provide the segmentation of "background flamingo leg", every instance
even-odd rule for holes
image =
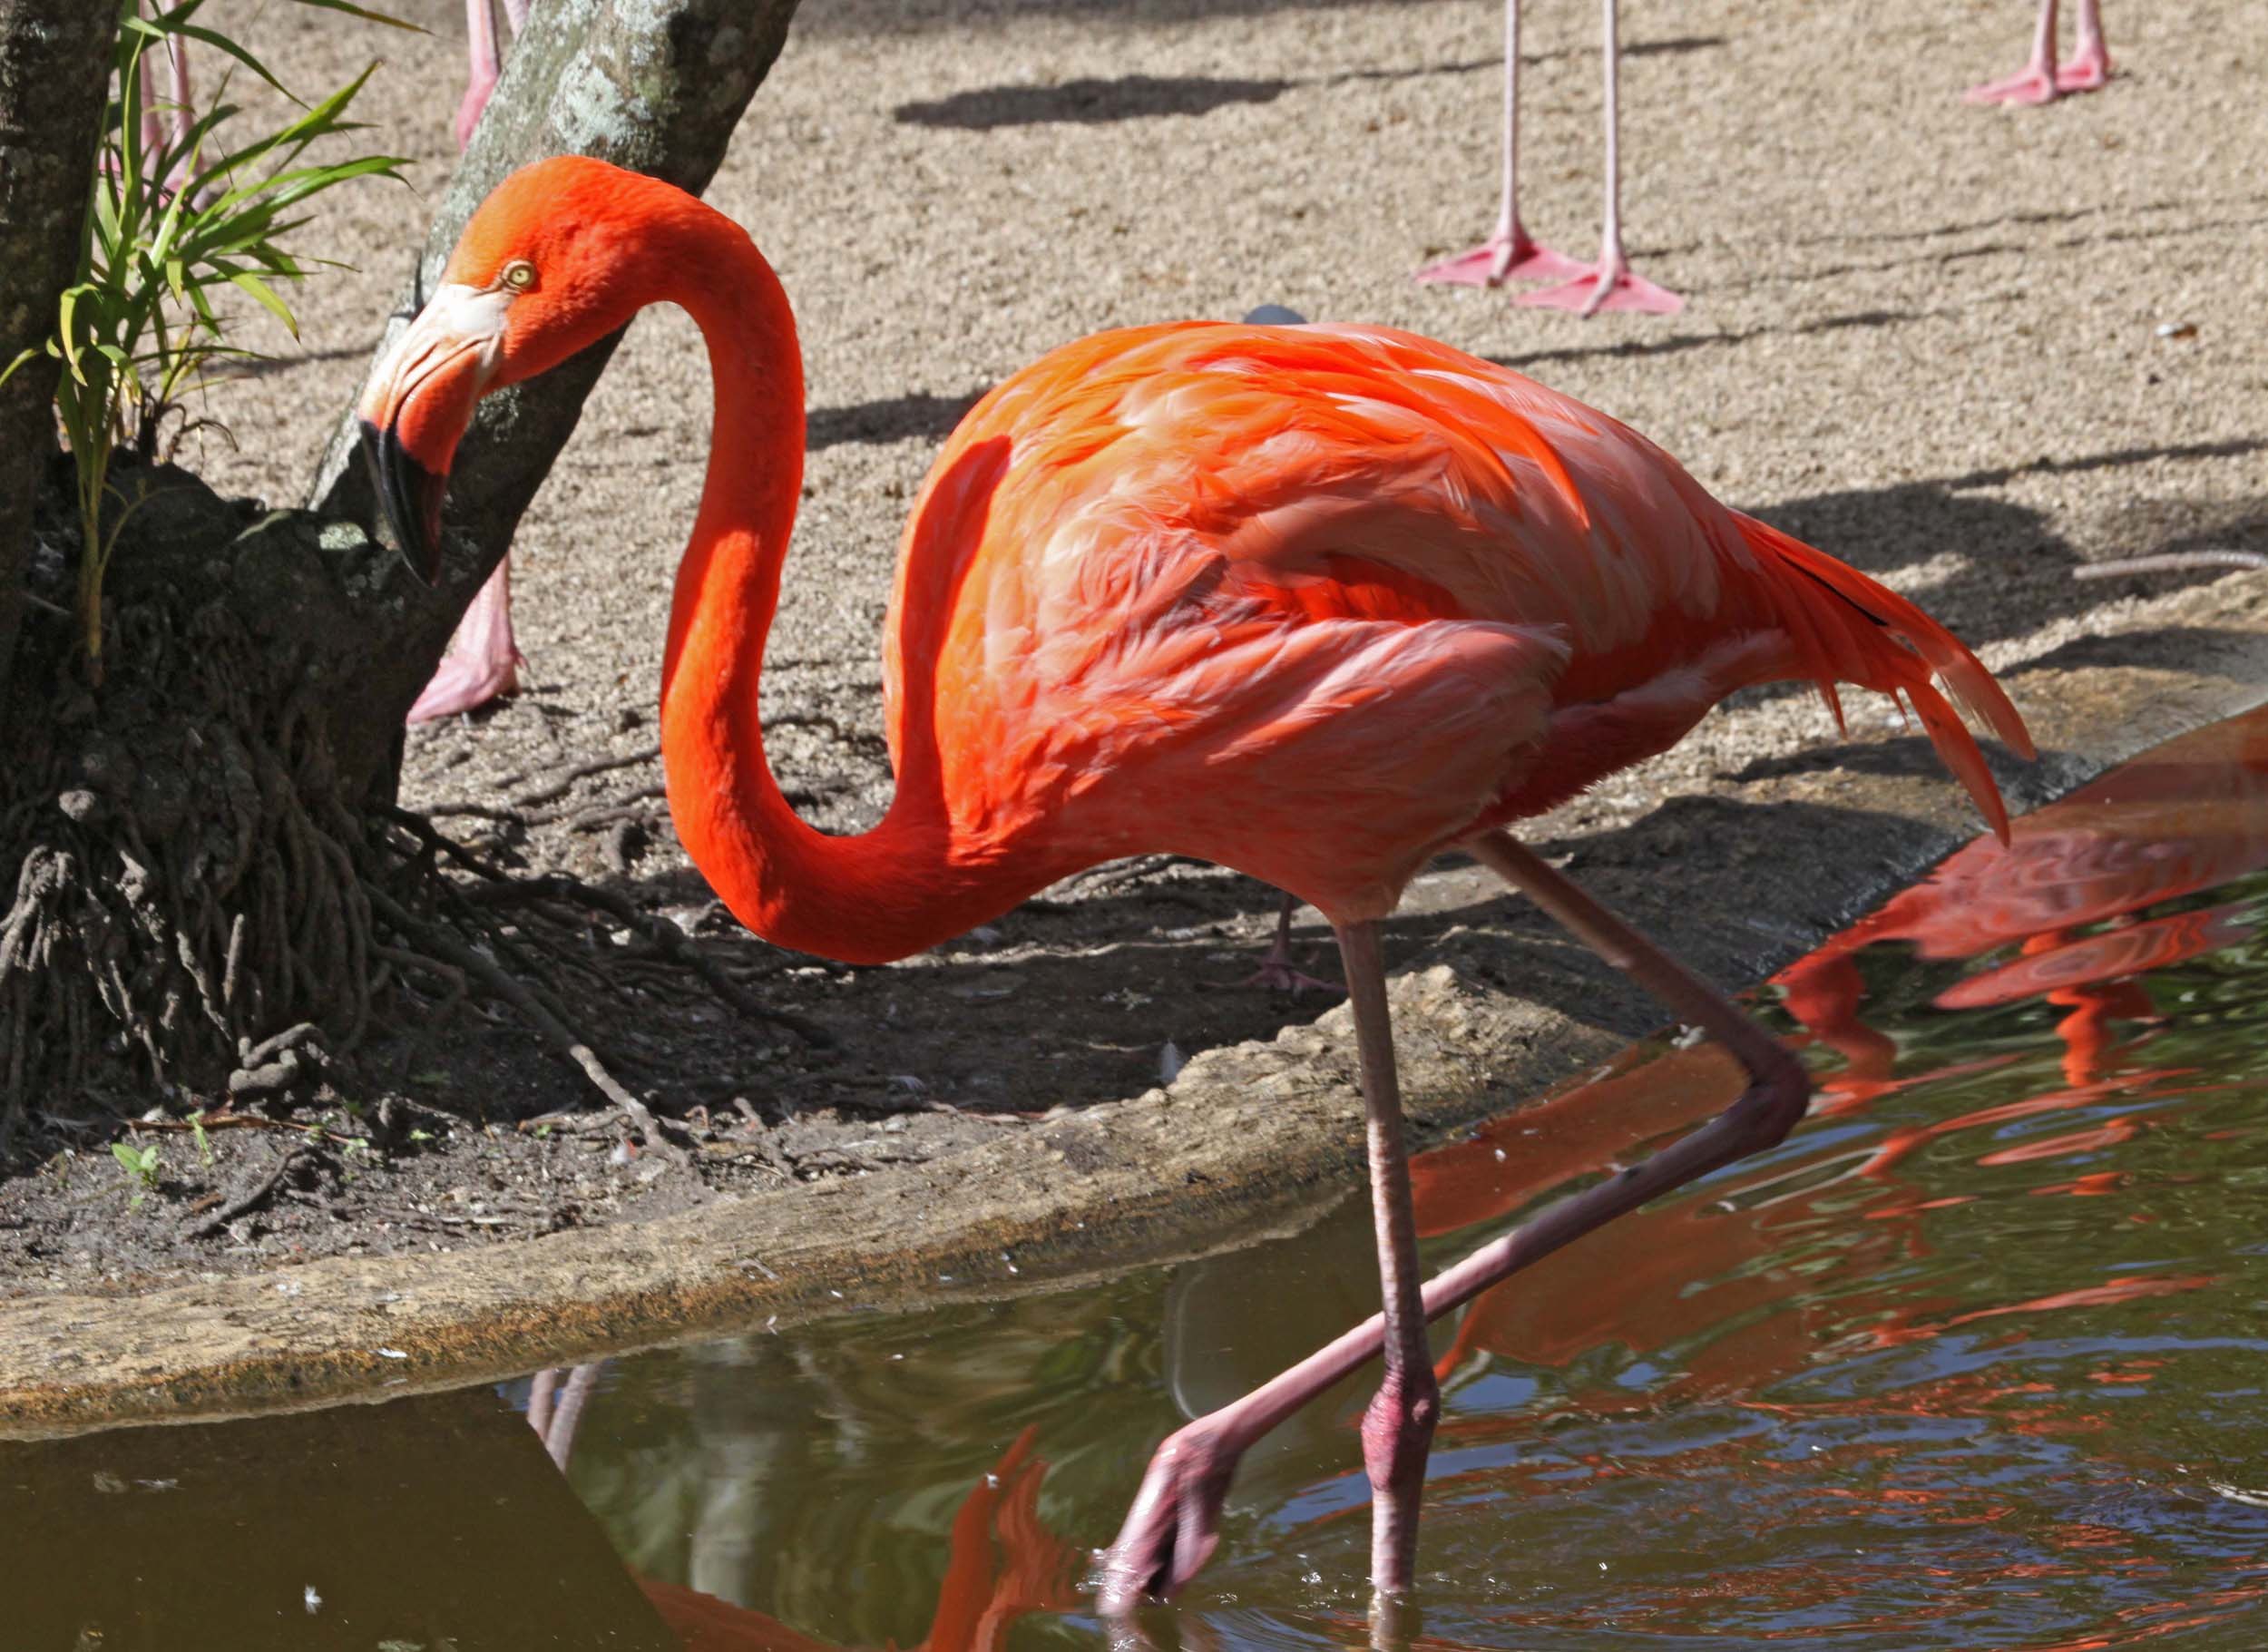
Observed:
[[[1506,0],[1503,171],[1501,206],[1496,227],[1483,243],[1419,270],[1415,279],[1421,282],[1492,287],[1515,279],[1558,280],[1576,274],[1586,268],[1578,261],[1536,242],[1524,227],[1518,211],[1518,108],[1520,0]]]
[[[2111,77],[2112,64],[2102,33],[2099,0],[2080,0],[2077,38],[2074,56],[2062,64],[2056,75],[2058,93],[2086,92],[2101,88]]]
[[[526,664],[514,641],[510,611],[509,558],[500,563],[470,604],[433,677],[406,718],[412,723],[433,720],[476,709],[492,699],[519,691],[518,670]]]
[[[467,146],[500,76],[500,59],[492,0],[466,0],[468,39],[468,83],[455,121],[455,136],[461,151]]]
[[[1240,984],[1289,993],[1295,998],[1306,989],[1336,993],[1344,990],[1339,984],[1305,974],[1295,966],[1291,950],[1292,916],[1298,903],[1296,897],[1286,892],[1282,894],[1274,939],[1256,972]]]
[[[2097,90],[2109,80],[2112,66],[2103,36],[2099,0],[2080,0],[2076,54],[2058,68],[2056,57],[2059,0],[2042,0],[2031,54],[2024,68],[2010,75],[1970,88],[1964,96],[1971,103],[2035,105],[2048,103],[2062,94]]]
[[[1606,310],[1673,315],[1684,308],[1683,298],[1630,270],[1621,234],[1618,142],[1618,37],[1617,0],[1603,0],[1603,33],[1606,200],[1600,260],[1560,284],[1517,295],[1521,305],[1572,309],[1586,317]]]
[[[491,699],[518,691],[517,670],[526,664],[515,645],[510,618],[509,557],[496,569],[467,611],[433,678],[408,715],[408,722],[429,721],[473,709]],[[500,77],[500,52],[492,0],[466,0],[468,35],[468,84],[454,123],[460,150],[467,146]],[[507,17],[515,35],[524,24],[531,0],[503,0]]]
[[[1505,834],[1494,831],[1465,846],[1598,955],[1729,1049],[1752,1080],[1736,1101],[1710,1123],[1545,1211],[1448,1267],[1422,1288],[1422,1315],[1437,1318],[1565,1245],[1679,1186],[1780,1142],[1804,1115],[1811,1086],[1803,1068],[1781,1044],[1725,998]],[[1150,1593],[1170,1598],[1196,1574],[1217,1544],[1219,1514],[1241,1453],[1289,1416],[1391,1344],[1383,1312],[1236,1402],[1193,1421],[1160,1443],[1119,1536],[1101,1563],[1098,1606],[1107,1616],[1126,1617]],[[1350,953],[1346,963],[1360,1031],[1364,964]]]

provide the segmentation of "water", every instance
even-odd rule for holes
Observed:
[[[1759,995],[1823,1080],[1812,1119],[1785,1144],[1555,1256],[1439,1328],[1447,1403],[1429,1484],[1421,1562],[1426,1648],[1822,1646],[1852,1649],[2268,1645],[2268,713],[2181,740],[2019,827],[2014,851],[1976,846]],[[1100,1647],[1080,1583],[1161,1433],[1301,1354],[1375,1303],[1364,1211],[1351,1199],[1299,1237],[1083,1292],[758,1334],[459,1394],[268,1421],[0,1447],[0,1648],[534,1648]],[[1153,1635],[1194,1648],[1300,1648],[1363,1643],[1367,1502],[1353,1429],[1366,1392],[1357,1380],[1247,1458],[1216,1562]],[[1714,1051],[1654,1048],[1419,1161],[1420,1223],[1439,1262],[1585,1176],[1721,1108],[1738,1082]]]

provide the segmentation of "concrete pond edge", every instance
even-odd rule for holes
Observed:
[[[0,1300],[0,1437],[34,1437],[136,1423],[190,1422],[406,1395],[508,1377],[538,1366],[767,1325],[1070,1286],[1303,1227],[1356,1184],[1363,1148],[1351,1027],[1342,1006],[1272,1041],[1201,1052],[1169,1086],[1039,1123],[946,1159],[748,1197],[724,1196],[666,1217],[427,1256],[327,1258],[273,1272],[117,1295],[28,1294]],[[1849,764],[1839,748],[1817,764],[1783,763],[1767,797],[1769,832],[1694,831],[1691,818],[1663,825],[1653,850],[1676,875],[1601,893],[1725,984],[1754,985],[1975,835],[1976,820],[1954,784],[1915,765]],[[2243,573],[2148,600],[2131,600],[1989,652],[2032,727],[2042,760],[1998,769],[2015,810],[2035,808],[2164,739],[2268,700],[2268,578]],[[1644,1002],[1568,963],[1556,992],[1514,992],[1473,936],[1454,924],[1400,964],[1392,986],[1405,1095],[1422,1145],[1595,1068],[1660,1019]]]

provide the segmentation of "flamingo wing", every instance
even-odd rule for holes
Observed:
[[[1730,689],[1783,676],[1858,681],[1905,693],[1931,720],[1932,665],[2006,707],[1968,652],[1892,592],[1717,503],[1660,448],[1613,420],[1496,365],[1390,328],[1184,324],[1102,334],[1050,354],[982,400],[951,439],[909,523],[885,666],[894,755],[934,740],[939,783],[968,854],[1177,850],[1234,865],[1291,889],[1341,921],[1386,912],[1427,855],[1474,827],[1538,810],[1628,762],[1668,747]],[[1964,779],[1983,774],[1971,741],[1947,713]],[[909,661],[924,674],[918,694],[902,691]]]

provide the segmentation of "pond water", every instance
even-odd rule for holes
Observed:
[[[1757,994],[1823,1081],[1811,1119],[1784,1145],[1579,1243],[1437,1327],[1447,1406],[1431,1468],[1420,1563],[1425,1647],[1683,1647],[1794,1643],[1862,1649],[2268,1646],[2268,712],[2181,739],[2019,826],[2012,849],[1980,842]],[[1108,1540],[1155,1442],[1183,1417],[1228,1399],[1375,1306],[1365,1210],[1352,1197],[1299,1237],[1084,1291],[741,1336],[462,1393],[270,1420],[0,1446],[0,1648],[487,1648],[1090,1647],[1110,1644],[1081,1595],[1088,1548]],[[1228,1649],[1364,1644],[1367,1500],[1354,1434],[1367,1373],[1246,1459],[1219,1555],[1178,1609],[1148,1621],[1159,1645]],[[1715,1051],[1656,1046],[1421,1159],[1417,1203],[1433,1261],[1445,1260],[1594,1172],[1722,1108],[1738,1080]]]

